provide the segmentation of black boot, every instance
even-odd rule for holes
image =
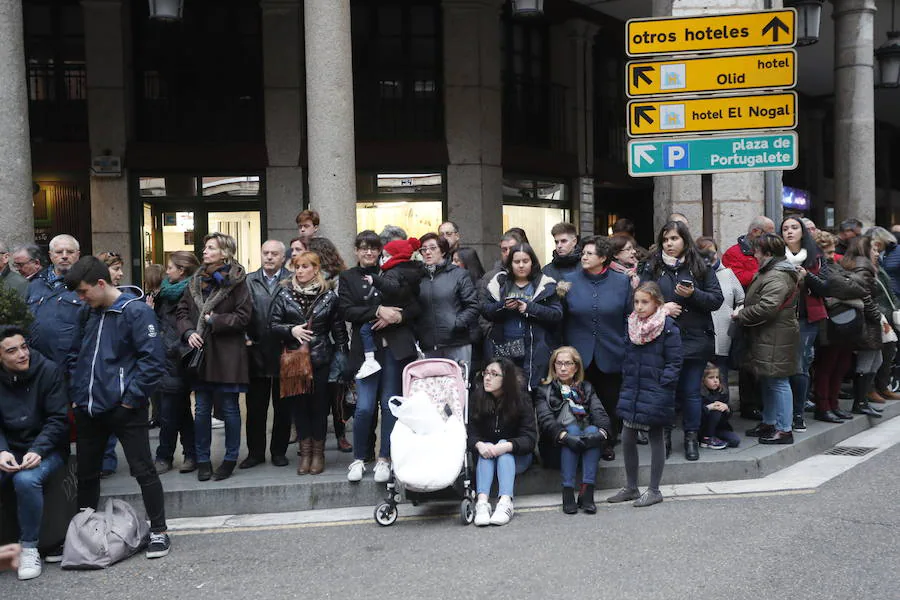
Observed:
[[[684,441],[684,445],[685,459],[689,461],[697,461],[699,458],[699,448],[698,433],[695,431],[685,432]]]
[[[858,414],[864,414],[876,418],[883,418],[881,412],[875,410],[869,406],[868,395],[874,384],[876,373],[866,373],[864,374],[856,374],[853,381],[854,397],[852,412]]]
[[[672,449],[672,441],[671,437],[672,433],[671,427],[664,427],[664,433],[665,455],[667,460],[670,457]]]
[[[202,462],[197,464],[197,473],[198,481],[207,481],[211,478],[212,474],[212,466],[210,462]]]
[[[563,512],[566,514],[577,514],[577,506],[573,487],[562,487],[562,502]]]
[[[236,461],[223,460],[222,464],[220,466],[213,475],[213,480],[218,481],[228,479],[232,474],[236,466]]]
[[[597,512],[597,507],[594,500],[594,484],[582,484],[581,488],[581,492],[578,498],[578,505],[585,513],[594,514]]]

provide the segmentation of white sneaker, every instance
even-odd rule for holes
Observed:
[[[211,421],[211,429],[219,429],[224,428],[225,424],[223,420],[218,419],[212,416]]]
[[[513,501],[509,498],[504,496],[499,500],[493,513],[490,519],[490,524],[500,526],[507,524],[511,519],[514,513]]]
[[[42,574],[42,563],[38,548],[23,548],[19,556],[20,564],[18,570],[18,579],[23,581],[36,578]]]
[[[477,502],[475,507],[474,524],[479,527],[488,526],[491,522],[491,508],[489,502]]]
[[[390,462],[378,460],[374,468],[374,481],[377,483],[385,483],[389,481],[391,472]]]
[[[374,359],[366,359],[361,366],[355,377],[357,379],[364,379],[381,370],[381,365]]]
[[[357,482],[361,481],[365,469],[364,460],[355,460],[348,466],[348,473],[347,477],[348,481],[353,482]]]

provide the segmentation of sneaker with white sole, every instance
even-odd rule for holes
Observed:
[[[22,581],[36,578],[40,576],[42,572],[42,561],[39,552],[37,548],[23,548],[19,556],[18,579]]]
[[[489,502],[477,502],[475,507],[474,522],[474,526],[481,527],[490,525],[491,519],[491,508]]]
[[[490,524],[492,525],[501,526],[507,524],[511,519],[514,513],[513,502],[511,498],[505,496],[500,498],[490,519]]]
[[[376,373],[382,369],[381,365],[374,359],[366,359],[361,366],[355,376],[356,379],[364,379]]]
[[[46,553],[44,557],[44,562],[49,563],[61,563],[63,559],[64,544],[60,544],[59,546],[55,547]]]
[[[349,465],[348,470],[347,479],[351,482],[358,482],[362,479],[365,469],[365,465],[363,460],[355,460]]]
[[[170,548],[170,541],[169,536],[165,533],[155,533],[151,532],[149,545],[147,546],[146,555],[148,559],[160,558],[169,554]]]
[[[223,420],[212,417],[211,420],[211,429],[220,429],[224,428],[225,424]]]
[[[389,481],[391,473],[391,467],[389,462],[378,460],[374,468],[374,479],[376,483],[385,483]]]

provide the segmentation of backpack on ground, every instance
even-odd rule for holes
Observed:
[[[149,542],[149,527],[146,521],[138,516],[133,507],[125,501],[117,499],[109,499],[102,512],[86,507],[71,519],[68,529],[64,547],[62,569],[102,569],[131,556],[143,549]]]

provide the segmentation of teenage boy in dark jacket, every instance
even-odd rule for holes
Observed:
[[[92,309],[80,337],[73,346],[70,360],[70,392],[78,435],[77,469],[78,473],[78,505],[97,509],[100,493],[100,474],[103,454],[109,434],[115,434],[121,443],[132,474],[140,485],[151,532],[147,558],[158,558],[168,554],[170,545],[166,530],[163,490],[151,456],[147,427],[149,399],[166,371],[164,346],[158,322],[153,309],[143,301],[143,294],[137,296],[124,292],[112,285],[108,267],[95,256],[79,259],[66,275],[65,282]]]
[[[27,343],[25,330],[12,326],[1,326],[0,331],[0,487],[11,480],[16,499],[22,549],[18,574],[20,581],[40,576],[42,568],[38,545],[44,507],[43,486],[52,473],[64,466],[69,452],[69,430],[67,416],[68,400],[61,369],[37,352],[31,352]]]

